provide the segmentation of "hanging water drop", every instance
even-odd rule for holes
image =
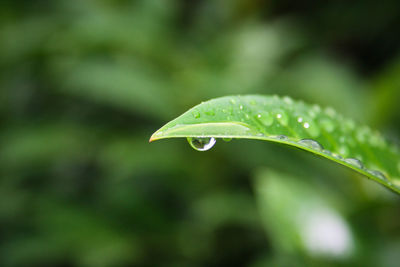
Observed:
[[[216,139],[212,137],[210,138],[194,138],[188,137],[187,139],[192,148],[193,148],[198,151],[206,151],[210,149],[215,145],[216,141]]]
[[[364,167],[363,163],[359,160],[354,158],[346,158],[344,161],[349,164],[360,169],[363,169]]]
[[[303,139],[301,140],[297,143],[302,145],[313,149],[319,151],[323,150],[323,146],[321,144],[314,140],[310,139]]]
[[[233,139],[231,138],[221,138],[224,140],[222,141],[229,142]]]
[[[381,172],[376,170],[367,170],[368,173],[384,181],[388,181],[386,176]]]

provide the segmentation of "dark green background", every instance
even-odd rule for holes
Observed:
[[[236,140],[229,143],[218,141],[214,149],[205,153],[194,151],[185,140],[166,140],[149,144],[149,136],[161,126],[194,105],[214,97],[233,94],[280,94],[334,108],[347,116],[380,130],[394,143],[398,143],[400,131],[400,5],[399,1],[270,1],[218,0],[214,1],[112,0],[1,0],[0,8],[0,266],[378,266],[398,266],[400,259],[400,197],[342,167],[297,150],[263,142]],[[323,224],[328,237],[314,249],[303,240],[310,217]],[[345,229],[346,242],[325,248],[341,230]],[[332,228],[325,220],[336,222]]]

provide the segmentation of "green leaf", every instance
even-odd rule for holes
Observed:
[[[200,104],[168,123],[152,135],[150,141],[168,138],[186,137],[194,148],[203,151],[211,148],[214,138],[240,138],[262,140],[285,144],[305,150],[348,167],[382,184],[400,194],[400,153],[398,147],[389,144],[378,131],[373,131],[369,127],[357,125],[354,121],[345,118],[331,108],[323,109],[316,105],[309,105],[299,101],[295,101],[288,97],[249,95],[247,96],[230,96],[214,99]]]

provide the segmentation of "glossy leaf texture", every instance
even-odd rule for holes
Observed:
[[[372,131],[369,127],[356,124],[353,120],[345,118],[331,108],[322,108],[317,105],[310,105],[300,101],[296,101],[288,97],[253,95],[245,96],[229,96],[213,99],[198,105],[168,123],[152,135],[150,141],[167,138],[185,137],[191,140],[199,139],[203,142],[211,139],[218,138],[228,139],[233,138],[255,139],[280,143],[299,148],[313,153],[348,167],[382,184],[400,194],[400,153],[398,147],[387,142],[378,131]]]

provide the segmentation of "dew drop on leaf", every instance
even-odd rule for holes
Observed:
[[[343,160],[343,157],[336,153],[332,153],[332,156],[338,160]]]
[[[363,169],[364,167],[363,163],[359,160],[354,158],[346,158],[344,161],[349,164],[360,169]]]
[[[276,136],[276,138],[277,140],[286,141],[290,139],[285,135],[280,135]]]
[[[193,148],[198,151],[206,151],[210,149],[215,145],[216,141],[216,139],[212,137],[210,138],[193,138],[189,137],[187,139],[192,148]]]
[[[289,119],[286,113],[280,110],[276,112],[276,115],[275,115],[280,124],[284,126],[287,126],[288,124]]]
[[[387,181],[387,179],[385,175],[381,172],[376,170],[367,170],[368,173],[382,180]]]
[[[323,148],[321,144],[314,140],[310,139],[303,139],[301,140],[297,143],[302,145],[313,149],[319,151],[323,150]]]

